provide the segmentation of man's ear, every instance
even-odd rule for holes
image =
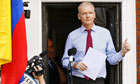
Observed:
[[[77,14],[79,21],[80,19],[80,14],[78,12],[78,16]]]
[[[96,13],[95,11],[94,14],[95,17],[93,18],[96,18]]]

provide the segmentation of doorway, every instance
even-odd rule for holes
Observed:
[[[42,47],[44,51],[47,47],[47,41],[48,37],[52,39],[54,45],[55,53],[55,57],[59,58],[57,60],[60,64],[61,66],[61,59],[63,55],[65,44],[67,37],[68,34],[75,29],[81,26],[81,22],[79,21],[77,17],[77,12],[78,14],[77,8],[80,3],[76,2],[74,3],[43,3],[42,8],[43,16],[42,20],[43,20],[42,28],[43,45]],[[121,3],[94,3],[95,7],[96,15],[95,24],[103,27],[107,28],[111,33],[116,50],[117,51],[119,51],[121,48],[122,35],[121,22]],[[114,66],[110,65],[107,62],[107,77],[106,80],[105,78],[106,84],[122,84],[122,63],[118,63],[120,64]],[[48,73],[47,68],[45,74],[47,82],[49,81],[47,75],[48,77],[49,71]],[[44,61],[47,66],[47,58],[44,58]]]

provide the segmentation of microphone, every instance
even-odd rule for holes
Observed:
[[[68,50],[68,56],[70,56],[69,62],[71,62],[72,64],[73,60],[73,56],[76,54],[77,50],[76,48],[72,48]]]
[[[72,65],[74,58],[72,57],[76,54],[77,50],[76,48],[72,48],[68,50],[68,56],[70,56],[69,60],[68,69],[68,74],[70,71],[70,79],[72,80],[69,80],[69,75],[68,78],[68,84],[70,83],[73,84],[72,71]]]
[[[41,57],[42,57],[46,55],[47,53],[48,55],[48,49],[47,49],[38,55]]]

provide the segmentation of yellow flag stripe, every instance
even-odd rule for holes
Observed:
[[[11,41],[12,43],[11,39],[12,35],[11,37],[11,0],[0,0],[0,65],[3,64],[7,63],[12,61],[12,56]]]

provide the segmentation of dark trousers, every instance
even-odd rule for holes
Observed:
[[[87,80],[87,79],[74,76],[73,77],[73,84],[105,84],[104,79],[102,78],[97,78],[95,81],[91,79],[89,80]]]

